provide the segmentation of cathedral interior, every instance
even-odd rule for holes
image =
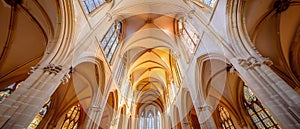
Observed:
[[[282,129],[300,129],[300,0],[0,0],[0,105],[0,128],[7,129]]]

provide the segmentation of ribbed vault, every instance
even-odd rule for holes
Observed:
[[[131,87],[134,91],[133,99],[137,104],[137,109],[142,106],[153,105],[160,109],[160,110],[164,111],[167,104],[167,99],[170,99],[165,95],[169,91],[171,81],[173,80],[174,62],[176,61],[173,56],[176,51],[176,45],[174,33],[174,20],[175,15],[165,15],[150,13],[146,13],[126,18],[126,30],[125,37],[123,45],[123,49],[122,55],[126,55],[129,66],[127,74],[126,74],[129,78]]]

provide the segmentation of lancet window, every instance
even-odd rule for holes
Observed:
[[[86,14],[89,14],[98,8],[105,3],[105,0],[83,0],[82,3],[83,8]]]
[[[248,113],[251,117],[253,122],[257,128],[262,129],[280,129],[280,127],[276,121],[273,118],[268,111],[261,103],[251,90],[251,89],[244,85],[244,105]]]

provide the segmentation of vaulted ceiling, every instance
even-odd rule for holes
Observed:
[[[272,67],[273,70],[286,81],[294,88],[299,87],[300,83],[300,47],[299,43],[300,27],[300,1],[298,0],[286,0],[281,1],[277,0],[264,0],[263,2],[259,1],[246,1],[246,10],[245,14],[246,20],[246,24],[250,38],[257,49],[264,57],[268,57],[272,60],[274,64]]]
[[[15,81],[24,80],[28,75],[29,67],[36,66],[41,59],[46,49],[47,44],[50,38],[52,38],[57,28],[56,24],[58,16],[58,7],[57,1],[53,0],[45,1],[41,0],[31,1],[24,1],[21,3],[9,1],[7,2],[3,0],[0,4],[0,13],[1,17],[0,24],[0,65],[0,85],[4,86]]]
[[[171,48],[176,45],[174,33],[174,21],[175,23],[174,15],[164,15],[147,13],[129,17],[125,21],[126,29],[123,47],[129,64],[129,69],[127,74],[130,78],[130,86],[134,89],[135,93],[134,98],[139,104],[140,107],[144,104],[149,105],[159,105],[160,110],[164,110],[166,103],[166,91],[167,93],[170,86],[170,82],[173,77],[172,71],[174,67],[172,63],[175,60],[172,56],[173,50],[172,52]]]

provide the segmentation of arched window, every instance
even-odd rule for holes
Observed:
[[[51,103],[50,99],[49,99],[40,111],[35,117],[28,127],[26,128],[29,129],[33,129],[37,128],[37,127],[41,121],[45,116],[49,109],[51,105]]]
[[[221,120],[221,125],[223,129],[235,129],[235,128],[229,113],[226,109],[227,108],[225,108],[221,106],[218,107],[218,108],[220,120]]]
[[[78,105],[74,105],[67,113],[64,120],[63,124],[61,128],[64,129],[77,129],[79,124],[79,121],[81,110],[80,104],[76,104]]]
[[[194,53],[200,41],[200,36],[196,30],[188,21],[184,19],[180,19],[179,21],[178,19],[178,28],[182,42],[183,42],[186,44],[184,45],[186,50],[187,51],[190,53]]]
[[[21,82],[16,82],[7,86],[6,87],[5,89],[0,91],[0,104],[14,92],[23,82],[24,81],[19,81]]]
[[[139,117],[139,129],[162,129],[162,121],[160,112],[155,108],[151,108],[151,109],[144,110]]]
[[[99,7],[105,3],[105,0],[83,0],[82,3],[82,5],[86,14],[89,14]]]
[[[244,105],[249,115],[251,116],[252,120],[256,126],[257,128],[262,129],[280,129],[280,127],[277,123],[269,113],[266,108],[264,108],[260,101],[257,98],[249,88],[245,85],[244,86]]]
[[[105,54],[107,58],[108,62],[112,63],[111,62],[112,58],[114,54],[119,43],[119,39],[121,34],[122,34],[122,23],[120,21],[116,21],[110,28],[106,34],[105,35],[101,42],[103,51]]]

